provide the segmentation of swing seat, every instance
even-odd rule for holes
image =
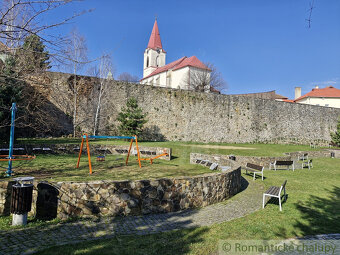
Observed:
[[[97,161],[105,161],[105,156],[97,156]]]

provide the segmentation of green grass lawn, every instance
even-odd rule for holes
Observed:
[[[164,233],[144,236],[118,236],[112,239],[91,241],[78,244],[52,247],[38,254],[197,254],[217,254],[217,248],[218,240],[225,239],[277,239],[326,233],[340,233],[340,159],[322,158],[313,159],[314,166],[311,170],[305,169],[299,169],[293,172],[284,170],[279,171],[265,170],[265,180],[256,179],[256,183],[263,185],[265,189],[272,185],[279,186],[284,180],[288,179],[287,186],[288,200],[283,205],[283,212],[279,211],[278,205],[268,204],[265,208],[245,217],[208,227],[203,227],[173,231]],[[141,146],[168,147],[172,148],[174,159],[170,161],[158,160],[151,166],[144,162],[140,173],[135,159],[130,167],[113,165],[111,170],[101,170],[99,165],[94,166],[95,175],[88,177],[85,159],[79,171],[73,168],[76,162],[76,156],[45,156],[39,155],[31,164],[31,168],[27,167],[29,175],[34,168],[38,169],[45,168],[46,172],[55,170],[55,175],[48,176],[54,180],[62,180],[121,179],[128,179],[157,178],[163,176],[196,174],[207,171],[206,168],[189,164],[189,156],[190,152],[213,154],[227,154],[261,156],[280,156],[285,152],[290,152],[302,150],[311,150],[309,146],[289,145],[245,144],[209,144],[214,145],[245,147],[250,147],[255,149],[222,149],[199,147],[200,143],[164,142],[155,143],[141,143]],[[0,229],[9,228],[10,217],[0,217]],[[41,222],[33,222],[31,226],[39,229]],[[251,177],[243,175],[249,182],[253,181]],[[58,221],[54,221],[46,224],[54,224]],[[104,164],[115,164],[109,161]],[[236,194],[232,199],[238,199]],[[105,140],[98,143],[107,143]],[[118,144],[122,144],[121,140]]]
[[[277,204],[268,204],[265,208],[245,217],[220,224],[216,224],[209,227],[204,227],[180,230],[144,236],[118,236],[113,239],[90,241],[84,243],[51,248],[38,253],[39,254],[162,254],[217,254],[217,248],[218,240],[232,239],[236,240],[243,239],[277,239],[326,233],[340,233],[340,159],[320,158],[314,160],[314,168],[310,170],[306,169],[299,169],[294,172],[284,170],[278,171],[268,170],[264,172],[266,178],[263,182],[264,188],[274,185],[281,185],[284,180],[288,179],[287,186],[288,199],[283,205],[283,211],[280,212]],[[252,178],[245,177],[250,182]],[[263,183],[258,178],[256,182]],[[233,199],[238,199],[236,195]]]
[[[89,175],[87,156],[83,154],[79,170],[75,168],[77,161],[78,154],[68,155],[37,155],[36,159],[29,161],[21,161],[13,163],[15,173],[13,177],[24,176],[32,176],[38,179],[53,181],[72,181],[109,180],[129,180],[152,179],[165,177],[186,176],[191,176],[210,172],[208,168],[198,165],[189,164],[190,153],[193,152],[211,154],[229,154],[259,156],[282,156],[284,152],[291,152],[301,150],[312,150],[309,146],[297,145],[246,144],[223,144],[213,143],[207,144],[199,143],[177,142],[140,142],[139,146],[162,147],[172,148],[172,161],[156,159],[152,165],[147,161],[142,161],[143,168],[139,168],[136,157],[131,157],[128,166],[125,166],[125,156],[107,155],[105,162],[96,162],[96,155],[92,155],[93,174]],[[60,139],[43,139],[19,140],[20,143],[33,144],[49,144],[58,143],[79,144],[81,139],[75,139],[64,138]],[[111,144],[128,145],[128,142],[121,140],[92,140],[89,144]],[[222,146],[230,146],[239,147],[239,149],[226,149]],[[7,167],[7,162],[0,162],[0,166],[3,169]],[[4,174],[5,170],[1,171],[0,180],[5,180]]]

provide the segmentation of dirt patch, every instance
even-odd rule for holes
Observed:
[[[193,145],[186,144],[181,146],[199,147],[202,148],[220,149],[227,149],[244,150],[253,150],[256,148],[246,147],[229,146],[217,145],[197,145],[193,144]]]

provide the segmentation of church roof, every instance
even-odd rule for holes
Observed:
[[[332,86],[329,86],[325,88],[315,88],[311,91],[308,93],[294,100],[295,102],[308,97],[321,98],[325,97],[326,98],[339,98],[340,96],[340,90]]]
[[[162,49],[162,45],[159,31],[157,21],[156,19],[153,28],[148,44],[147,48],[156,49]]]
[[[198,68],[203,69],[207,69],[205,70],[211,71],[208,67],[201,62],[196,56],[187,57],[185,56],[164,66],[160,67],[159,67],[153,71],[153,72],[149,75],[140,80],[143,80],[150,77],[155,75],[169,70],[172,69],[173,71],[176,70],[189,66]]]
[[[177,70],[184,67],[189,66],[195,67],[197,68],[210,70],[207,66],[202,63],[196,56],[192,56],[188,58],[186,57],[184,57],[183,61],[176,66],[173,70]]]

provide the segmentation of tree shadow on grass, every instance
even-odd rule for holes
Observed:
[[[326,190],[329,195],[326,197],[322,197],[311,195],[308,200],[303,202],[299,201],[299,202],[295,204],[296,209],[300,212],[301,216],[294,225],[295,230],[293,234],[296,236],[302,235],[304,236],[321,234],[334,233],[340,233],[340,187],[333,186],[332,190]],[[290,236],[288,232],[282,227],[277,235],[283,238]]]

